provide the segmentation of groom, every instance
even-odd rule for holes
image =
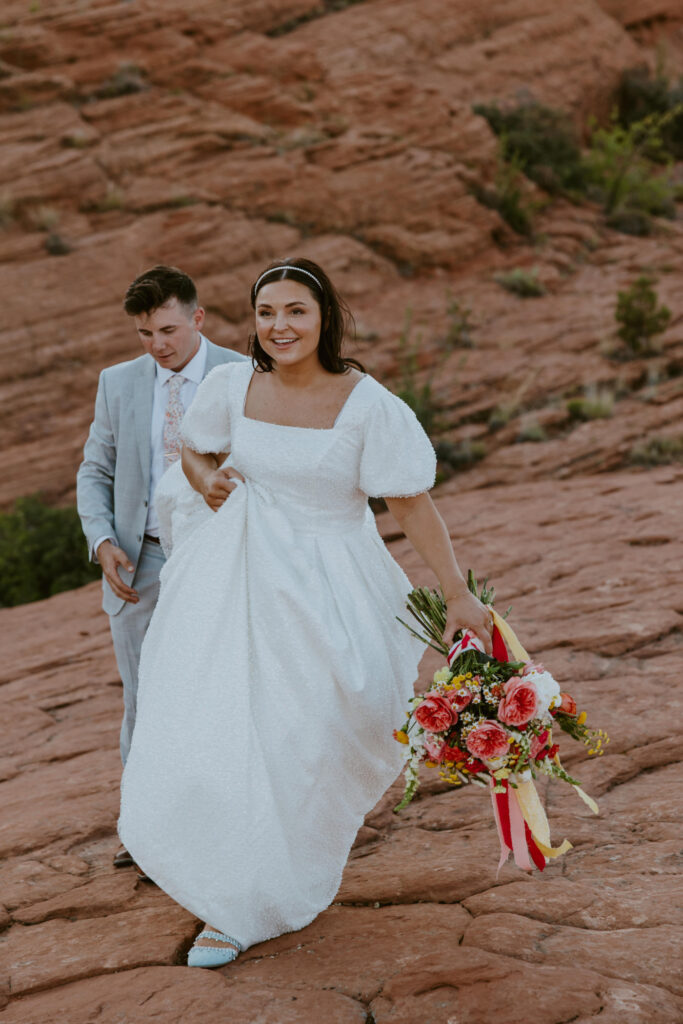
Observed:
[[[204,376],[218,364],[246,358],[236,352],[216,346],[201,334],[205,312],[198,302],[196,287],[190,276],[173,267],[158,265],[138,276],[129,287],[124,298],[124,311],[133,319],[145,355],[107,368],[100,374],[94,417],[77,477],[77,504],[91,559],[100,563],[103,571],[103,609],[109,614],[114,650],[123,685],[124,712],[120,738],[121,758],[126,763],[135,722],[140,648],[159,594],[159,573],[164,563],[154,502],[155,490],[163,471],[181,455],[180,423]],[[133,861],[123,847],[113,859],[116,866],[127,866]]]

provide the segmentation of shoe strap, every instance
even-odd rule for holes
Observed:
[[[236,939],[223,933],[216,931],[205,929],[196,938],[210,938],[230,943],[235,946],[239,952],[242,952],[242,946]]]

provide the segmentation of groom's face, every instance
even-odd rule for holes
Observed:
[[[191,310],[179,303],[177,298],[173,297],[167,303],[149,312],[138,315],[134,318],[138,335],[145,350],[163,368],[178,372],[188,363],[198,350],[200,339],[199,333],[204,322],[204,311],[201,307]]]

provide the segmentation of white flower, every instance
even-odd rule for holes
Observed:
[[[444,667],[435,672],[433,678],[433,683],[448,682],[451,676],[451,671],[448,667]]]
[[[538,716],[540,717],[548,712],[548,710],[556,704],[560,703],[560,689],[558,684],[549,672],[545,671],[541,672],[534,671],[525,676],[525,680],[532,682],[535,686],[538,694],[539,701]]]

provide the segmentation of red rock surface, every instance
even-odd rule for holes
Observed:
[[[233,1024],[562,1024],[674,1024],[683,1018],[680,984],[680,702],[683,473],[679,464],[645,469],[633,465],[633,450],[651,439],[681,437],[683,332],[680,280],[683,240],[679,219],[646,240],[608,231],[596,209],[556,200],[539,214],[535,243],[521,242],[469,194],[472,180],[494,180],[497,143],[471,103],[529,95],[569,108],[578,120],[607,111],[620,71],[666,50],[672,75],[683,54],[680,5],[652,0],[495,0],[478,8],[461,0],[371,0],[337,5],[316,0],[197,0],[193,4],[66,0],[51,5],[5,0],[0,17],[0,359],[0,505],[35,489],[69,501],[100,367],[138,353],[119,299],[134,273],[157,260],[180,263],[198,278],[213,340],[243,348],[248,331],[248,284],[271,256],[301,252],[323,261],[352,303],[360,330],[355,352],[381,379],[400,385],[400,333],[411,314],[407,341],[438,404],[435,439],[485,456],[455,476],[445,461],[436,494],[463,564],[491,575],[521,637],[612,736],[608,756],[595,761],[567,739],[562,758],[600,803],[599,819],[559,783],[542,786],[555,841],[568,836],[575,849],[532,879],[507,865],[496,879],[497,842],[486,795],[449,790],[435,777],[401,816],[394,815],[400,780],[368,817],[349,860],[336,903],[307,928],[253,948],[224,970],[212,974],[182,966],[198,923],[162,893],[111,867],[118,802],[120,690],[97,585],[1,613],[0,745],[0,1016],[10,1024],[105,1024],[228,1020]],[[674,314],[656,357],[629,361],[613,359],[615,294],[644,270],[658,274],[658,292]],[[494,281],[496,271],[535,266],[548,294],[532,301],[513,297]],[[416,584],[431,580],[388,515],[379,516],[381,529]],[[568,415],[567,400],[586,393],[614,402],[610,416],[577,423]],[[454,298],[470,309],[472,348],[448,344]],[[52,231],[71,251],[49,256],[44,244]],[[423,682],[437,662],[424,657]]]

